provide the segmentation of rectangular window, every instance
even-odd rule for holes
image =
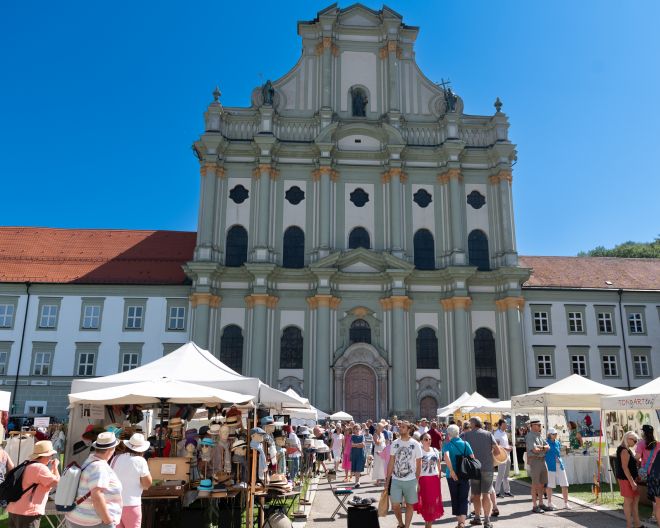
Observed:
[[[82,321],[81,328],[85,330],[96,330],[100,328],[101,316],[101,305],[97,304],[84,304],[83,307]]]
[[[11,303],[0,302],[0,328],[13,328],[14,320],[15,308],[15,304]]]
[[[164,356],[170,353],[179,348],[184,344],[181,343],[163,343],[163,356]]]
[[[29,415],[42,415],[46,414],[47,406],[47,401],[29,401],[29,400],[25,402],[24,409],[24,414]]]
[[[585,355],[579,354],[575,354],[571,356],[571,368],[573,374],[577,374],[581,376],[587,376],[587,359]]]
[[[617,356],[615,355],[604,354],[602,357],[603,375],[607,377],[617,377],[618,373]]]
[[[53,329],[56,327],[58,310],[58,305],[44,304],[41,308],[39,323],[39,328],[46,329]]]
[[[583,317],[582,312],[568,312],[569,332],[572,333],[584,333]]]
[[[598,330],[600,334],[610,334],[614,333],[612,314],[609,312],[601,312],[597,314],[598,326]]]
[[[127,305],[126,310],[125,329],[132,330],[139,330],[143,328],[144,309],[144,305]]]
[[[121,372],[125,372],[133,369],[139,366],[139,353],[128,352],[130,353],[124,353],[122,356]]]
[[[635,377],[650,377],[650,371],[648,359],[647,355],[634,355],[633,357],[634,373]]]
[[[536,333],[549,333],[549,316],[548,312],[544,311],[534,311],[533,313],[534,329]]]
[[[77,376],[92,376],[94,373],[95,362],[96,354],[92,352],[82,352],[78,354],[78,359]]]
[[[185,330],[186,311],[186,307],[182,306],[170,306],[168,312],[168,320],[167,329],[171,331]]]
[[[638,312],[633,312],[628,315],[629,334],[644,334],[644,327],[642,318],[642,314]]]
[[[552,355],[539,354],[537,357],[537,373],[538,377],[549,377],[553,376],[552,361]]]
[[[9,358],[10,353],[13,342],[9,342],[5,341],[6,342],[0,342],[0,375],[7,375],[7,369]]]
[[[44,351],[34,352],[34,360],[33,375],[38,376],[46,376],[50,375],[50,369],[52,358],[51,352]]]

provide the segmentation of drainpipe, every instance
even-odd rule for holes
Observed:
[[[20,344],[18,361],[14,383],[11,406],[10,407],[12,415],[15,413],[15,406],[18,384],[21,362],[22,364],[22,360],[24,345],[24,341],[29,311],[30,297],[30,289],[31,283],[26,281],[26,291],[27,297],[25,313]]]
[[[622,337],[623,349],[623,355],[625,366],[626,375],[627,383],[627,390],[631,390],[631,386],[630,379],[628,361],[628,354],[625,335],[626,327],[624,324],[624,321],[622,307],[622,301],[623,289],[618,289],[617,293],[619,298],[619,303],[618,301]]]

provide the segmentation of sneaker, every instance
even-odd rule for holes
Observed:
[[[504,496],[509,497],[515,497],[513,496],[515,495],[510,492],[506,492],[505,491]]]
[[[492,510],[491,515],[493,517],[498,517],[500,513],[499,511],[500,510],[496,508]]]
[[[551,504],[547,505],[541,504],[540,507],[542,510],[547,511],[554,511],[556,508]]]
[[[564,508],[567,509],[572,509],[572,505],[571,507],[570,503],[566,502],[564,504]]]
[[[498,498],[502,498],[505,496],[501,493],[497,493],[496,496]]]
[[[475,515],[473,519],[470,521],[470,525],[476,526],[478,525],[482,525],[482,521],[481,521],[480,517]]]
[[[540,506],[536,506],[532,508],[532,512],[535,513],[540,514],[544,513],[544,510],[539,507]]]

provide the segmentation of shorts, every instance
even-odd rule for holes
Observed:
[[[390,499],[392,503],[401,503],[404,497],[407,505],[412,505],[417,503],[418,501],[417,487],[418,483],[417,479],[403,480],[392,478],[390,489]]]
[[[528,461],[530,469],[529,474],[532,481],[532,485],[545,485],[548,481],[548,472],[546,463],[544,458],[540,459],[536,458],[529,458]]]
[[[493,484],[494,472],[481,471],[481,479],[477,480],[470,480],[470,489],[471,495],[475,495],[486,494],[490,492]]]
[[[634,498],[639,496],[639,488],[633,490],[630,482],[626,479],[618,479],[619,486],[620,490],[620,496],[628,498]]]
[[[556,486],[565,487],[569,487],[567,476],[565,469],[559,469],[559,468],[555,471],[548,471],[548,476],[547,487],[553,490]]]

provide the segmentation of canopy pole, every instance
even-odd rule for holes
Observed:
[[[164,412],[164,408],[165,400],[164,398],[160,398],[161,407],[159,427],[158,448],[159,453],[159,457],[163,457],[163,449],[164,447],[162,439],[164,420],[163,422]]]
[[[516,438],[516,430],[517,432],[516,423],[516,414],[512,405],[511,414],[511,426],[513,453],[513,457],[514,475],[519,475],[519,466],[517,453]]]

